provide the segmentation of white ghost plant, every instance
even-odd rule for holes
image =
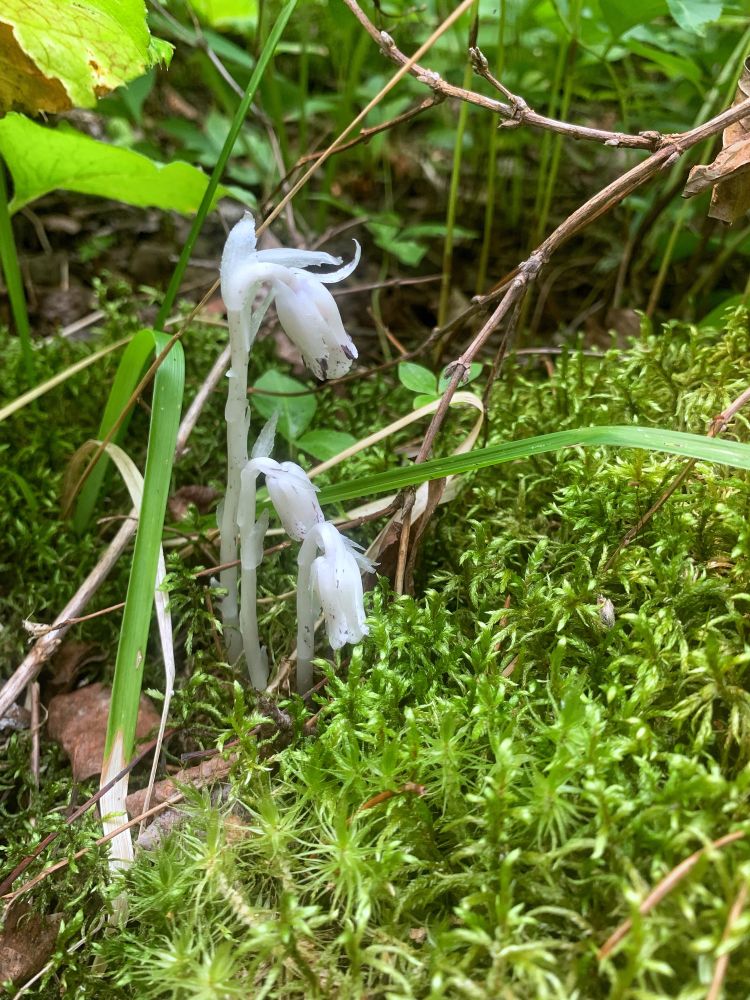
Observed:
[[[321,265],[341,265],[341,259],[324,252],[280,248],[257,251],[254,218],[247,212],[229,233],[223,252],[220,271],[222,297],[227,309],[231,354],[226,408],[228,465],[227,488],[219,513],[221,573],[220,584],[226,592],[222,605],[225,641],[230,662],[235,662],[244,651],[254,687],[265,687],[268,670],[264,650],[260,647],[255,606],[256,572],[262,556],[265,523],[255,521],[255,486],[258,473],[265,473],[269,492],[286,529],[293,538],[301,541],[308,527],[324,521],[313,488],[299,466],[289,463],[278,464],[269,458],[274,430],[266,431],[248,460],[249,410],[247,396],[249,354],[264,314],[274,298],[281,326],[300,351],[307,365],[319,379],[339,377],[348,371],[358,352],[343,326],[338,307],[326,285],[348,277],[361,259],[357,241],[353,261],[329,273],[310,272],[305,269]],[[256,297],[264,284],[269,290],[257,305]],[[235,563],[240,546],[240,574]],[[241,575],[242,596],[237,586]]]

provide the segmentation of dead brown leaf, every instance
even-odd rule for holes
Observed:
[[[193,504],[201,514],[206,514],[221,494],[218,490],[209,486],[197,484],[180,487],[168,500],[168,509],[171,517],[175,520],[181,520],[187,515],[189,506]]]
[[[178,771],[173,778],[163,780],[154,784],[150,801],[152,806],[165,801],[179,791],[179,784],[189,784],[199,787],[226,777],[237,758],[235,753],[226,758],[219,756],[213,757],[197,766]],[[138,816],[142,813],[147,792],[145,788],[136,791],[127,796],[126,805],[128,813],[131,818]]]
[[[63,111],[72,107],[71,100],[59,80],[46,78],[18,44],[12,27],[5,23],[0,23],[0,113],[4,114],[8,110],[26,111],[36,115],[39,111],[58,112]]]
[[[111,690],[99,682],[67,694],[58,695],[51,700],[48,710],[48,731],[51,738],[62,745],[71,760],[73,778],[79,782],[100,773],[101,769],[111,694]],[[136,731],[136,739],[143,739],[159,725],[160,717],[153,704],[146,696],[141,695]]]
[[[100,659],[103,654],[95,644],[72,640],[64,643],[52,658],[46,672],[47,676],[44,688],[44,701],[47,702],[56,695],[68,693],[72,690],[77,679],[84,666],[93,661]]]
[[[62,914],[48,915],[33,914],[28,903],[19,900],[9,907],[0,937],[0,983],[10,980],[16,985],[22,985],[38,973],[46,963],[53,951],[62,918]]]
[[[722,150],[711,164],[697,166],[691,169],[683,194],[687,199],[713,186],[713,191],[708,215],[727,224],[731,224],[744,216],[750,208],[750,116],[730,125],[723,131]],[[733,107],[750,98],[750,58],[745,63],[735,96]]]

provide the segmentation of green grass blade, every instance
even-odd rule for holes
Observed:
[[[154,597],[154,589],[173,458],[179,422],[184,386],[184,354],[178,341],[161,364],[155,379],[148,449],[144,478],[144,495],[136,538],[117,655],[104,756],[106,764],[114,745],[122,750],[124,763],[129,759],[134,739],[143,668]],[[161,351],[170,338],[165,334],[155,334],[156,350]]]
[[[147,361],[154,351],[156,336],[154,330],[146,328],[141,330],[132,338],[120,361],[105,408],[97,436],[100,440],[106,437],[126,406],[140,378]],[[110,460],[103,454],[92,471],[81,490],[73,518],[73,525],[76,531],[82,532],[89,522]],[[113,437],[113,443],[121,442],[126,432],[130,417],[129,413]]]
[[[213,170],[201,203],[192,224],[155,321],[156,329],[162,330],[173,306],[196,240],[211,206],[222,175],[269,61],[298,0],[289,0],[278,17],[260,55],[242,100],[236,110],[229,132]],[[136,337],[121,361],[97,435],[98,439],[104,439],[123,410],[140,378],[151,350],[152,331],[142,331]],[[103,456],[92,471],[81,491],[73,521],[75,529],[80,532],[86,527],[93,512],[105,474],[108,460]],[[121,443],[128,423],[127,418],[112,440],[116,443]],[[165,473],[169,479],[172,461],[171,456]]]
[[[571,447],[607,446],[637,448],[663,452],[743,469],[750,469],[750,444],[710,438],[701,435],[633,425],[588,427],[557,432],[492,446],[434,460],[344,482],[320,490],[319,500],[322,504],[359,498],[419,484],[426,481],[469,472],[483,468]]]
[[[289,0],[280,12],[261,52],[242,99],[234,115],[230,129],[211,175],[205,194],[194,220],[171,279],[155,321],[156,328],[162,329],[173,305],[198,235],[211,205],[217,188],[237,138],[247,116],[253,99],[286,25],[299,0]]]
[[[34,357],[24,289],[22,281],[9,209],[7,183],[4,162],[0,158],[0,259],[14,321],[20,341],[23,360],[29,378],[33,378],[35,371]]]

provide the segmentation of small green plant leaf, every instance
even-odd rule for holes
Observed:
[[[264,390],[253,394],[253,406],[267,420],[277,411],[278,417],[277,431],[288,441],[297,442],[312,420],[317,408],[317,404],[313,394],[307,392],[308,386],[276,370],[272,369],[259,378],[252,387],[256,390]],[[298,393],[307,393],[304,395],[295,395]]]
[[[168,61],[172,48],[168,43],[150,38],[144,0],[80,0],[62,5],[56,0],[4,0],[0,14],[0,63],[4,66],[0,81],[0,113],[14,108],[36,113],[42,110],[56,112],[76,107],[93,107],[98,97],[140,75],[157,61]]]
[[[428,395],[433,398],[437,392],[438,382],[435,374],[423,366],[410,362],[401,362],[398,367],[398,377],[401,384],[411,391]]]
[[[12,113],[0,120],[0,155],[4,158],[13,177],[14,196],[9,208],[14,212],[45,194],[60,189],[105,197],[143,207],[150,206],[187,213],[196,212],[209,179],[188,163],[178,161],[163,166],[138,153],[98,141],[66,127],[50,129],[29,120],[22,115]]]
[[[296,441],[298,447],[320,461],[326,461],[337,456],[356,443],[356,438],[352,435],[345,432],[327,429],[317,429],[306,433]]]
[[[434,400],[439,398],[438,392],[433,392],[428,394],[420,394],[414,397],[413,402],[413,409],[416,410],[430,403],[434,402]]]
[[[609,0],[603,5],[602,14],[614,36],[618,38],[627,31],[637,25],[647,24],[657,17],[663,16],[668,13],[667,0]]]
[[[669,11],[674,20],[683,30],[696,34],[700,33],[706,24],[717,20],[721,17],[723,6],[722,0],[667,0]]]

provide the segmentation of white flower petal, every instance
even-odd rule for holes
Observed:
[[[319,281],[323,283],[335,283],[344,280],[355,270],[359,263],[361,256],[361,247],[357,240],[352,240],[355,244],[355,254],[352,261],[335,271],[321,274],[315,273],[311,275]],[[341,263],[340,257],[335,263]]]
[[[312,266],[327,265],[338,265],[342,264],[342,258],[323,252],[302,250],[280,247],[259,251],[256,255],[257,261],[261,263],[268,263],[289,268],[304,269]],[[328,276],[320,276],[321,280]]]
[[[323,610],[328,638],[333,649],[338,649],[347,643],[358,643],[368,631],[365,618],[362,582],[359,569],[353,553],[346,540],[332,524],[328,522],[314,526],[309,532],[303,544],[304,553],[300,551],[300,565],[309,557],[309,548],[315,544],[324,551],[312,563],[310,572],[313,589]]]

